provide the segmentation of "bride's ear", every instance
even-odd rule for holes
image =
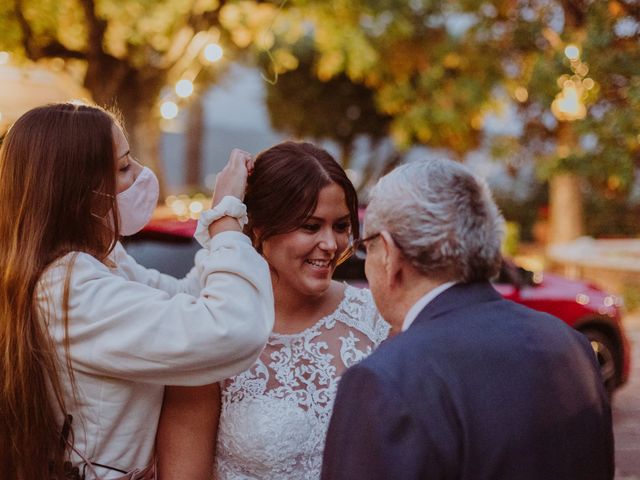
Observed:
[[[253,247],[259,252],[261,252],[261,248],[262,240],[263,229],[255,227],[251,227],[250,230],[250,235],[249,235],[252,241]]]

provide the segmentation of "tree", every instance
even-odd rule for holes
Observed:
[[[328,80],[320,80],[313,72],[314,59],[312,54],[302,46],[295,52],[299,62],[297,68],[280,75],[277,82],[268,85],[266,100],[273,128],[289,133],[297,137],[305,137],[321,140],[333,140],[340,146],[342,167],[350,168],[351,157],[356,139],[363,136],[368,137],[373,145],[387,136],[391,117],[380,113],[375,106],[373,91],[362,84],[354,83],[344,74],[337,75]]]
[[[566,206],[578,207],[574,216],[578,217],[585,187],[615,198],[626,195],[633,180],[640,152],[640,118],[637,114],[640,100],[640,6],[633,0],[451,0],[342,0],[313,4],[301,0],[295,5],[302,5],[313,22],[315,48],[319,54],[316,64],[317,75],[325,80],[343,73],[375,90],[376,102],[381,112],[392,116],[391,131],[398,146],[421,144],[436,148],[446,148],[461,158],[469,151],[487,142],[483,129],[485,113],[505,108],[503,96],[507,94],[520,110],[521,133],[512,144],[517,150],[525,149],[538,162],[540,171],[552,182],[551,210],[566,216],[559,223],[567,223]],[[554,101],[585,112],[569,120],[552,114]],[[552,191],[566,193],[562,179],[571,192],[564,207],[557,208],[558,197]],[[574,226],[573,236],[582,228]]]
[[[575,1],[529,2],[524,19],[514,22],[514,49],[505,56],[513,72],[505,83],[519,102],[524,126],[521,144],[540,159],[541,170],[550,181],[550,216],[552,241],[561,242],[570,240],[585,232],[582,204],[586,193],[620,199],[629,193],[639,152],[637,131],[640,126],[636,113],[639,99],[638,80],[640,47],[638,43],[638,22],[640,9],[631,2]]]
[[[99,103],[119,103],[134,134],[134,145],[157,145],[156,103],[166,85],[171,85],[196,63],[199,42],[211,37],[236,53],[250,49],[270,58],[267,79],[279,89],[288,89],[285,71],[295,70],[291,79],[311,69],[322,82],[349,80],[373,92],[373,104],[382,117],[390,116],[390,133],[399,149],[419,145],[447,149],[460,159],[474,149],[487,147],[490,140],[483,125],[487,114],[507,108],[506,101],[518,106],[521,128],[506,156],[524,150],[539,163],[539,171],[554,183],[565,177],[573,192],[567,204],[579,207],[585,188],[619,200],[628,193],[640,156],[640,41],[640,7],[635,0],[302,0],[243,1],[221,0],[15,0],[0,5],[0,48],[23,52],[29,58],[61,58],[69,65],[84,69],[84,83]],[[311,40],[315,54],[300,70],[295,46],[303,37]],[[569,105],[585,111],[569,120],[554,116],[554,105]],[[291,85],[289,97],[310,102],[305,90]],[[566,208],[557,209],[557,196],[551,193],[551,210],[566,213]],[[142,150],[143,157],[158,158]]]
[[[276,8],[259,1],[249,2],[186,0],[15,0],[0,3],[0,48],[32,60],[52,60],[59,66],[75,71],[98,104],[117,106],[121,111],[130,134],[133,149],[143,162],[153,164],[158,172],[159,146],[159,99],[180,79],[210,81],[201,65],[203,49],[211,42],[223,43],[232,55],[238,55],[240,49],[247,47],[254,34],[269,25]],[[255,13],[253,23],[243,23],[242,30],[234,28],[251,13]]]
[[[364,0],[346,1],[340,0],[307,6],[307,14],[314,19],[315,46],[320,55],[316,64],[316,72],[320,78],[326,80],[343,72],[354,81],[362,83],[376,91],[376,103],[381,113],[392,116],[391,133],[397,145],[402,148],[418,144],[426,144],[435,148],[446,148],[460,156],[479,145],[482,139],[482,118],[487,109],[491,107],[493,87],[501,80],[500,56],[491,42],[475,40],[473,32],[480,26],[453,28],[451,19],[460,4],[470,4],[460,11],[457,18],[464,19],[467,13],[484,2],[453,2],[384,0]]]
[[[187,138],[186,142],[185,165],[185,183],[192,189],[197,189],[201,183],[202,167],[202,143],[204,132],[204,105],[200,96],[192,101],[188,111],[187,123],[188,123],[186,134]]]

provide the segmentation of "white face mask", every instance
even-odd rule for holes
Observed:
[[[130,187],[116,196],[119,214],[120,234],[126,236],[132,235],[138,232],[148,223],[151,218],[158,201],[159,195],[159,186],[158,181],[154,173],[149,168],[144,167]]]

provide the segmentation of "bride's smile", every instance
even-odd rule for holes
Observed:
[[[332,276],[336,266],[336,260],[340,253],[347,247],[351,230],[350,215],[342,188],[335,183],[331,183],[320,190],[316,207],[310,217],[294,231],[273,236],[262,243],[262,253],[272,269],[272,280],[275,291],[286,292],[287,296],[299,295],[305,297],[323,295],[330,286]]]

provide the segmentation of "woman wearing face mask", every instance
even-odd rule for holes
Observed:
[[[369,292],[332,280],[333,273],[340,257],[358,234],[358,210],[356,192],[344,171],[327,152],[308,143],[285,142],[268,149],[257,156],[246,194],[249,222],[245,230],[270,267],[275,299],[275,325],[264,351],[249,370],[220,382],[220,393],[212,398],[205,393],[184,391],[165,403],[158,440],[159,470],[163,479],[180,479],[188,467],[193,472],[211,455],[206,438],[215,438],[207,428],[212,425],[217,434],[216,478],[220,480],[246,478],[319,479],[325,435],[339,378],[346,368],[364,358],[388,335],[389,326],[379,315]]]
[[[4,213],[0,218],[0,467],[4,479],[74,478],[71,466],[87,479],[152,478],[155,439],[165,384],[198,386],[212,383],[249,368],[261,351],[273,324],[273,300],[268,266],[240,231],[245,209],[241,201],[251,160],[248,154],[234,150],[227,166],[218,177],[213,201],[214,209],[206,212],[198,237],[207,247],[197,254],[195,268],[181,281],[137,265],[118,242],[119,234],[134,234],[149,218],[157,202],[158,188],[154,174],[132,159],[126,137],[114,116],[97,107],[61,104],[35,108],[16,121],[0,148],[0,200]]]

